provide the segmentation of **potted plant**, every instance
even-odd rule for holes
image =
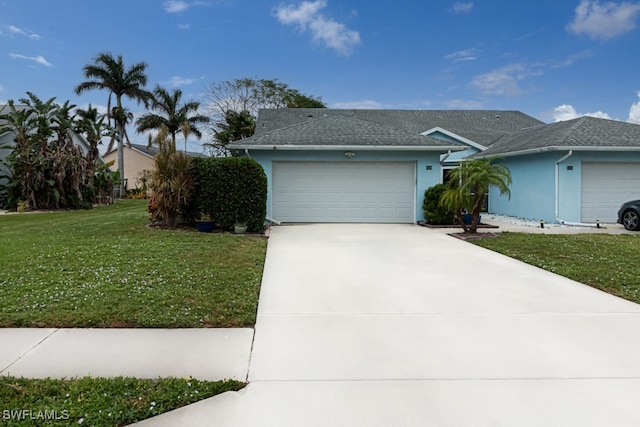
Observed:
[[[247,230],[247,225],[245,222],[241,221],[237,221],[234,226],[234,232],[237,234],[245,234]]]
[[[200,219],[196,220],[196,224],[198,232],[212,232],[214,228],[214,223],[209,214],[201,213],[200,215]]]

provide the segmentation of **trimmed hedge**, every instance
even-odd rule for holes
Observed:
[[[263,232],[266,218],[267,184],[267,178],[260,164],[254,160],[246,157],[230,157],[226,158],[194,158],[192,164],[194,176],[197,182],[197,187],[194,193],[194,199],[186,210],[195,218],[201,213],[209,214],[218,227],[229,230],[237,223],[246,223],[248,231]]]
[[[443,184],[437,184],[429,188],[425,192],[423,207],[423,212],[427,223],[437,225],[448,225],[454,223],[455,213],[441,206],[440,201],[441,197],[448,187]]]

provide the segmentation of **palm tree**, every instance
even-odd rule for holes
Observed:
[[[158,86],[153,90],[152,109],[159,113],[147,113],[141,116],[136,122],[138,132],[144,132],[150,130],[159,130],[165,127],[171,138],[171,142],[175,150],[176,142],[176,134],[182,130],[185,137],[185,141],[188,134],[193,134],[199,139],[203,136],[198,126],[209,122],[209,118],[203,115],[197,113],[200,104],[196,101],[191,101],[181,104],[182,91],[178,89],[173,90],[170,94],[165,88]],[[183,128],[188,123],[189,129],[188,133],[184,133]]]
[[[85,65],[83,69],[84,75],[88,80],[78,85],[74,90],[78,95],[85,91],[97,89],[109,91],[107,110],[109,124],[114,118],[118,151],[118,167],[121,178],[125,178],[124,173],[123,144],[127,116],[122,104],[122,98],[125,96],[138,102],[143,102],[147,107],[151,94],[143,88],[147,83],[147,76],[145,72],[147,65],[144,61],[137,63],[126,69],[121,54],[114,58],[110,52],[102,52],[97,55],[93,64]],[[116,106],[111,110],[111,98],[113,94],[116,99]]]
[[[478,221],[484,198],[488,194],[490,186],[498,189],[501,195],[510,195],[509,187],[512,181],[510,172],[506,165],[500,163],[494,158],[482,158],[463,162],[460,167],[452,170],[450,174],[452,186],[444,192],[440,201],[442,206],[456,212],[456,218],[466,233],[473,233],[477,232]],[[472,215],[471,224],[466,224],[463,215],[464,210],[470,211]]]
[[[102,137],[109,135],[108,127],[104,122],[105,116],[99,114],[97,108],[92,107],[90,103],[87,109],[77,109],[76,112],[79,118],[76,124],[76,131],[84,135],[89,144],[89,150],[87,155],[92,164],[95,162],[99,155],[98,145],[102,143]]]

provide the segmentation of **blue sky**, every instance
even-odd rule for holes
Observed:
[[[60,103],[68,100],[79,105],[106,106],[107,93],[96,91],[77,96],[72,89],[83,80],[82,67],[102,51],[123,55],[125,64],[146,61],[151,89],[157,84],[170,88],[181,88],[186,99],[201,100],[207,86],[214,82],[244,77],[277,79],[306,94],[320,97],[331,108],[440,109],[492,109],[519,110],[549,123],[586,114],[640,123],[640,1],[541,0],[525,2],[506,0],[449,1],[445,0],[381,2],[366,0],[279,1],[275,0],[214,0],[194,1],[112,0],[108,2],[57,0],[0,0],[0,102],[21,98],[29,90],[45,100],[55,96]],[[143,108],[130,103],[126,106],[140,114]]]

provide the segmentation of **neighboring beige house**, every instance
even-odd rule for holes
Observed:
[[[126,189],[133,189],[142,187],[140,179],[144,171],[151,171],[154,167],[154,157],[159,151],[157,147],[149,147],[145,145],[135,144],[124,144],[124,173],[127,180]],[[103,156],[105,162],[114,161],[114,165],[109,169],[114,170],[118,170],[117,149],[114,149]],[[203,153],[187,152],[190,157],[206,157]]]

